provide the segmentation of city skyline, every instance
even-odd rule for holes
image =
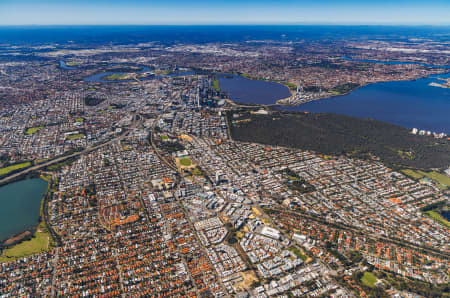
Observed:
[[[213,3],[201,0],[187,2],[177,0],[163,1],[145,1],[137,0],[127,1],[117,0],[109,1],[99,0],[95,1],[75,0],[62,2],[53,0],[38,1],[22,0],[14,1],[6,0],[0,2],[0,25],[190,25],[267,24],[324,24],[347,25],[450,25],[450,5],[449,1],[434,0],[426,2],[420,1],[365,1],[345,0],[338,3],[329,0],[311,1],[293,1],[289,0],[277,1],[270,0],[256,1],[217,1]]]

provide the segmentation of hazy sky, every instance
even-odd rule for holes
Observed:
[[[333,24],[417,24],[450,25],[450,0],[337,0],[207,0],[164,0],[160,1],[144,0],[0,0],[0,25],[28,25],[32,24],[45,25],[60,24],[64,25],[79,24],[209,24]]]

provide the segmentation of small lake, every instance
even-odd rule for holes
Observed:
[[[270,105],[268,104],[274,104],[278,100],[292,96],[291,95],[289,88],[281,84],[273,82],[260,80],[253,80],[236,75],[226,74],[222,75],[218,74],[221,91],[227,94],[231,100],[241,103],[245,103],[249,104],[253,103]]]
[[[45,194],[48,184],[47,182],[39,178],[23,180],[9,184],[0,187],[0,202],[1,206],[0,211],[0,242],[10,237],[25,231],[26,229],[35,225],[38,223],[40,212],[40,205],[44,194]]]

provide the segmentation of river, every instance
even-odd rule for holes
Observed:
[[[289,97],[291,96],[289,88],[281,84],[273,82],[261,80],[252,80],[241,76],[224,74],[222,75],[218,74],[221,91],[227,94],[231,100],[241,103],[254,104],[254,103],[267,105],[274,104],[277,100]]]
[[[38,178],[23,180],[9,184],[0,187],[0,202],[1,206],[0,211],[0,242],[14,235],[18,234],[35,225],[38,223],[40,212],[40,207],[43,196],[45,194],[48,184],[46,181]]]
[[[306,103],[296,107],[283,108],[284,110],[314,112],[325,112],[341,114],[362,118],[369,118],[392,123],[409,128],[415,128],[427,130],[438,133],[443,132],[450,135],[450,88],[441,88],[428,85],[431,83],[443,83],[436,78],[449,78],[449,74],[433,76],[412,81],[401,81],[377,83],[368,85],[358,89],[346,95],[323,99]]]
[[[310,102],[294,107],[281,107],[281,109],[291,111],[322,112],[342,114],[354,117],[376,119],[409,128],[415,128],[427,130],[438,133],[444,132],[450,135],[450,88],[431,87],[429,83],[443,83],[437,78],[449,78],[450,74],[441,74],[411,81],[402,81],[375,83],[360,88],[346,95],[327,98]],[[260,80],[251,80],[238,75],[218,74],[221,90],[228,95],[230,99],[240,103],[249,103],[273,105],[276,101],[290,96],[290,91],[286,86],[278,83]],[[360,60],[343,57],[345,59],[371,63],[398,64],[419,64],[429,67],[449,68],[450,66],[433,65],[410,62],[392,61]],[[107,75],[114,74],[121,74],[121,72],[103,72],[86,77],[83,81],[92,82],[117,82],[102,79]],[[147,77],[142,79],[156,79],[168,76],[193,75],[195,72],[180,72],[164,75]],[[139,72],[149,71],[147,67]]]
[[[280,107],[281,110],[323,113],[322,112],[342,114],[355,117],[375,119],[399,125],[404,127],[428,130],[433,132],[450,134],[450,88],[445,88],[430,86],[430,83],[443,83],[437,78],[449,78],[450,74],[441,74],[410,81],[402,81],[375,83],[360,88],[346,95],[326,98],[310,102],[294,107]],[[283,85],[271,82],[251,80],[237,76],[219,77],[221,90],[228,94],[232,100],[240,103],[275,104],[278,99],[289,97],[289,89]]]

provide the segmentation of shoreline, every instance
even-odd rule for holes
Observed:
[[[282,101],[290,98],[293,96],[282,99],[277,100],[274,104],[268,105],[270,106],[293,107],[297,107],[309,102],[326,99],[330,99],[348,95],[349,94],[362,88],[370,85],[382,83],[397,82],[411,82],[416,81],[420,79],[433,78],[430,76],[437,75],[450,75],[449,71],[440,73],[434,74],[432,74],[425,76],[418,77],[414,79],[408,80],[402,80],[404,79],[396,80],[382,81],[363,84],[354,89],[352,89],[344,93],[340,94],[332,95],[334,94],[330,93],[330,96],[324,97],[320,97],[316,99],[312,99],[301,103],[299,104],[289,104],[279,103],[279,101]],[[443,80],[444,79],[439,78],[435,78],[439,80]],[[439,87],[445,89],[450,87]],[[438,87],[439,86],[432,86],[434,87]],[[264,105],[266,104],[262,104],[260,105]]]
[[[259,104],[253,103],[254,107],[267,108],[274,110],[290,112],[309,113],[317,113],[315,114],[324,113],[339,114],[335,112],[311,112],[303,111],[299,109],[295,109],[291,110],[287,108],[294,108],[302,106],[302,105],[310,102],[315,101],[326,99],[334,99],[338,97],[345,96],[357,90],[362,88],[373,84],[377,84],[395,82],[413,82],[424,79],[438,79],[443,80],[437,76],[446,75],[450,75],[450,71],[446,70],[444,72],[428,74],[427,76],[422,76],[409,80],[400,79],[398,80],[383,81],[365,84],[341,94],[337,95],[332,95],[311,100],[306,101],[299,104],[285,104],[279,103],[282,99],[278,100],[273,104],[267,104],[261,103]],[[443,132],[446,135],[450,135],[450,131],[444,129],[436,128],[430,129],[426,129],[420,126],[412,124],[408,125],[402,125],[391,121],[381,120],[377,120],[386,123],[397,125],[407,129],[411,130],[415,128],[433,131],[441,133]],[[250,105],[250,104],[237,101],[230,99],[235,105],[240,106]],[[351,116],[360,119],[377,119],[372,117],[363,117]],[[340,114],[342,115],[348,115],[346,114]]]
[[[0,258],[9,258],[7,255],[4,256],[3,253],[8,249],[12,249],[17,246],[27,241],[32,241],[36,236],[37,232],[46,233],[40,229],[42,225],[47,229],[48,237],[48,243],[47,248],[51,247],[55,240],[53,235],[51,227],[49,227],[45,210],[46,208],[46,200],[51,188],[52,179],[48,177],[43,175],[39,175],[39,179],[43,180],[47,182],[47,186],[46,190],[42,196],[41,200],[40,205],[38,222],[35,224],[26,228],[24,231],[15,234],[5,239],[0,241],[0,252],[1,250]],[[37,177],[33,178],[27,178],[19,180],[13,182],[23,181],[29,179],[36,179]],[[14,256],[9,259],[13,260],[17,258]]]

